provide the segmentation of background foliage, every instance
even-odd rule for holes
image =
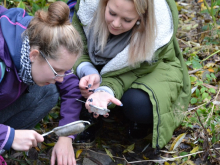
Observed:
[[[179,28],[176,36],[177,36],[186,64],[188,68],[192,87],[192,94],[188,110],[185,114],[184,120],[181,126],[175,131],[172,139],[160,153],[156,160],[162,159],[159,163],[168,165],[180,164],[184,165],[189,164],[209,164],[207,163],[219,164],[220,160],[220,155],[219,151],[220,147],[220,99],[219,95],[220,65],[220,20],[220,0],[176,0],[176,4],[179,12]],[[127,162],[129,164],[128,158],[139,160],[139,162],[152,162],[157,163],[154,161],[150,161],[151,156],[146,152],[149,145],[141,146],[145,149],[141,153],[137,153],[136,149],[138,148],[137,144],[122,145],[122,143],[115,145],[114,142],[109,143],[101,138],[97,139],[96,149],[100,149],[114,160],[114,156],[125,156],[124,158]],[[5,6],[6,8],[17,7],[25,9],[30,15],[34,15],[37,10],[41,8],[46,9],[54,0],[4,0],[4,2],[0,2],[0,4]],[[45,117],[35,128],[40,132],[45,132],[51,129],[57,125],[59,117],[59,107],[55,107],[48,116]],[[49,154],[56,141],[56,137],[51,136],[40,146],[35,149],[38,155],[37,161],[44,162],[44,163],[49,162]],[[30,159],[24,153],[9,153],[4,154],[10,161],[15,160],[21,164],[31,164]],[[82,150],[76,150],[76,158],[80,158],[80,153],[82,156]],[[118,128],[122,133],[123,126]],[[64,0],[62,1],[66,2],[69,0]],[[117,147],[118,152],[115,152]],[[113,128],[111,125],[111,131]]]

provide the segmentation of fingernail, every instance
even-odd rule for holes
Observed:
[[[119,105],[122,106],[123,106],[123,104]]]
[[[89,84],[88,87],[89,88],[93,85]]]
[[[94,92],[96,90],[94,89],[90,90],[88,91],[90,92]]]

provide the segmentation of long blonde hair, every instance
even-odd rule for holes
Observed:
[[[140,62],[147,61],[150,63],[152,60],[154,52],[154,48],[157,31],[155,14],[154,9],[154,0],[127,0],[133,2],[136,10],[139,15],[140,19],[140,25],[135,24],[133,28],[132,33],[129,49],[129,55],[128,60],[129,64],[133,66],[138,63]],[[103,50],[106,45],[109,34],[108,28],[105,21],[105,11],[108,1],[109,0],[100,0],[99,5],[95,14],[93,18],[92,25],[94,30],[93,35],[98,37],[98,43],[101,48],[102,52]]]
[[[40,10],[36,12],[34,17],[31,21],[25,33],[26,34],[28,35],[31,47],[33,46],[38,47],[38,49],[44,52],[47,57],[53,59],[57,59],[56,53],[59,47],[62,46],[70,53],[76,55],[77,57],[82,54],[83,45],[79,34],[76,30],[71,24],[69,20],[69,15],[70,11],[69,8],[66,3],[65,3],[61,1],[58,1],[53,3],[49,6],[48,11],[46,11]]]

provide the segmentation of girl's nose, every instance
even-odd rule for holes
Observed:
[[[55,81],[58,82],[63,82],[64,78],[64,77],[59,76],[55,78]]]
[[[113,21],[113,25],[116,29],[117,28],[121,27],[121,23],[120,18],[118,18]]]

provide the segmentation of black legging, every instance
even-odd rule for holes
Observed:
[[[148,124],[152,124],[153,122],[153,113],[152,104],[147,93],[140,89],[128,89],[124,94],[121,100],[123,104],[123,111],[126,117],[130,120],[137,123]]]

